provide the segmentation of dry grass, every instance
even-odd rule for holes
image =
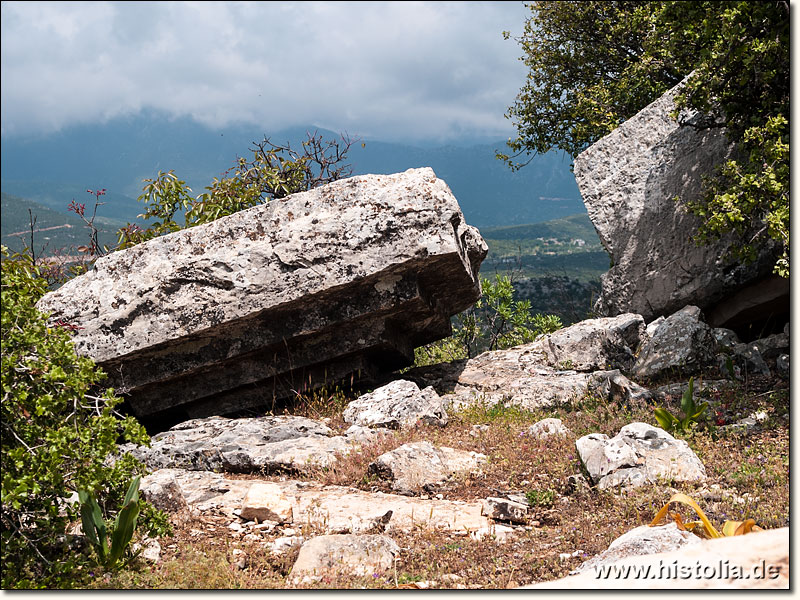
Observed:
[[[623,405],[589,397],[568,406],[527,411],[518,408],[477,406],[452,415],[447,427],[421,426],[388,434],[356,453],[340,458],[335,467],[313,474],[314,480],[368,490],[389,489],[367,473],[369,464],[380,454],[411,441],[428,440],[435,444],[485,453],[490,463],[481,475],[457,479],[440,492],[449,500],[474,500],[512,490],[539,501],[525,529],[520,529],[504,543],[489,539],[479,541],[449,533],[425,531],[391,535],[402,549],[393,570],[376,577],[331,576],[307,588],[508,588],[562,577],[588,558],[606,549],[611,541],[632,528],[648,523],[674,492],[681,491],[695,498],[715,525],[727,519],[754,518],[763,528],[787,527],[789,511],[789,403],[788,384],[765,380],[709,397],[713,419],[682,436],[705,464],[708,478],[703,484],[669,482],[621,493],[592,490],[570,492],[566,478],[582,471],[574,443],[577,437],[596,431],[614,436],[621,427],[633,421],[654,422],[652,405]],[[259,543],[232,537],[223,522],[207,527],[205,535],[192,534],[210,518],[202,516],[176,523],[174,538],[162,541],[162,561],[153,567],[140,564],[110,577],[98,577],[96,587],[131,588],[286,588],[297,549],[274,556]],[[526,434],[528,426],[545,417],[559,417],[574,435],[537,441]],[[332,428],[340,431],[346,427],[339,416],[344,403],[337,398],[335,410],[325,410],[325,403],[307,403],[308,416],[328,416]],[[767,416],[759,431],[750,433],[721,427],[760,410]],[[236,547],[248,556],[245,568],[237,568]],[[665,404],[672,410],[678,409],[680,398],[669,398]],[[579,550],[579,556],[562,557]],[[490,426],[482,432],[475,425]]]

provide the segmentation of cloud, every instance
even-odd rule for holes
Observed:
[[[527,10],[516,2],[2,2],[2,133],[7,135],[54,131],[71,124],[97,122],[151,108],[177,116],[189,116],[214,128],[237,122],[255,123],[269,129],[309,124],[383,139],[446,139],[463,135],[508,136],[513,128],[503,115],[525,79],[518,45],[502,38],[502,30],[520,33]]]

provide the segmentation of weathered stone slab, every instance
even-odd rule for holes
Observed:
[[[294,523],[305,525],[326,533],[408,532],[417,529],[439,530],[478,537],[497,533],[492,523],[482,512],[483,504],[479,501],[468,502],[452,500],[424,499],[380,492],[369,492],[338,486],[324,486],[318,483],[290,480],[272,482],[292,504]],[[149,486],[152,481],[174,480],[189,507],[200,512],[218,512],[232,519],[240,519],[240,512],[245,498],[252,487],[265,481],[238,478],[231,479],[220,473],[190,471],[182,469],[162,469],[142,479],[143,488]]]
[[[263,470],[282,470],[301,471],[311,468],[328,466],[335,461],[337,453],[345,454],[358,444],[358,431],[353,432],[355,436],[334,436],[332,431],[320,422],[297,416],[269,416],[267,417],[231,419],[216,417],[188,421],[153,436],[150,448],[126,445],[121,448],[132,454],[152,469],[179,468],[200,471],[222,471],[242,473],[259,472]]]
[[[480,295],[477,271],[488,249],[475,228],[468,226],[450,189],[427,167],[393,175],[369,175],[353,177],[231,215],[208,224],[161,237],[99,259],[91,271],[43,297],[38,307],[56,319],[79,327],[74,338],[77,351],[96,360],[109,374],[112,386],[125,394],[138,417],[162,417],[177,421],[255,406],[359,371],[365,378],[412,363],[414,348],[450,334],[449,316],[468,308]]]
[[[360,576],[380,574],[394,566],[394,557],[400,554],[400,547],[391,538],[381,535],[361,535],[345,534],[317,536],[304,543],[292,568],[291,578],[295,583],[315,581],[330,573],[343,572]]]
[[[706,309],[743,286],[771,272],[773,259],[767,252],[753,264],[744,265],[725,254],[733,239],[727,237],[712,245],[697,246],[692,238],[701,220],[686,209],[685,202],[700,198],[702,178],[729,156],[731,148],[723,129],[691,127],[702,115],[682,113],[683,126],[670,116],[679,85],[648,106],[576,157],[574,167],[577,182],[590,217],[605,248],[611,256],[613,266],[602,278],[602,291],[594,308],[598,315],[614,315],[627,312],[639,313],[648,321],[660,315],[668,315],[690,303]],[[714,321],[715,326],[723,325],[725,320]],[[681,196],[682,203],[675,203],[675,196]]]

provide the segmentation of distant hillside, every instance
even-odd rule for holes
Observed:
[[[70,200],[84,201],[86,188],[106,188],[108,205],[103,208],[106,217],[132,222],[142,210],[133,199],[141,193],[142,179],[154,177],[159,170],[173,170],[199,195],[212,180],[234,164],[237,156],[250,157],[249,147],[266,134],[276,143],[290,142],[297,149],[311,127],[266,132],[255,126],[236,125],[220,130],[211,130],[188,119],[171,119],[155,114],[146,114],[135,117],[116,119],[102,125],[76,126],[51,135],[34,137],[3,137],[2,142],[2,191],[20,197],[28,198],[63,212]],[[469,223],[480,227],[542,222],[585,211],[566,155],[553,153],[537,156],[526,168],[513,172],[495,158],[495,151],[504,148],[504,142],[467,146],[415,147],[367,139],[351,148],[349,160],[355,174],[400,172],[415,167],[430,166],[452,189]],[[337,137],[337,133],[318,130],[326,139]],[[41,156],[55,157],[43,162]]]
[[[18,252],[31,244],[31,214],[35,218],[33,239],[36,255],[51,254],[56,251],[70,250],[78,246],[87,244],[89,237],[89,229],[77,215],[59,212],[33,201],[12,196],[4,192],[0,196],[0,207],[2,211],[2,219],[0,219],[0,231],[2,244],[8,247],[11,252]],[[112,222],[104,222],[96,221],[101,232],[100,243],[111,245],[116,241],[115,231],[118,227]]]

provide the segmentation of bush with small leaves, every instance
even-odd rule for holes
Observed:
[[[71,339],[71,323],[48,326],[46,316],[35,309],[35,302],[46,292],[47,284],[28,254],[9,256],[7,249],[2,247],[2,417],[0,429],[2,479],[1,552],[3,565],[2,588],[43,588],[80,586],[87,569],[77,567],[90,564],[89,555],[75,546],[75,540],[67,534],[68,527],[77,522],[79,506],[72,499],[79,490],[86,490],[102,500],[101,509],[110,517],[123,498],[132,478],[145,472],[143,465],[127,454],[118,455],[118,443],[147,444],[149,439],[143,427],[133,417],[123,417],[114,410],[122,401],[110,389],[102,390],[98,385],[106,375],[90,360],[76,355]],[[151,535],[163,534],[168,527],[165,516],[140,499],[144,528]]]

